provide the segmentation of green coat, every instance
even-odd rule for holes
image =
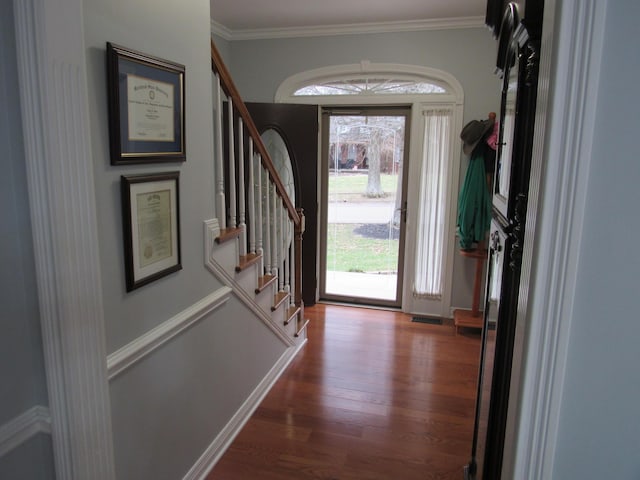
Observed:
[[[482,153],[474,151],[471,159],[459,197],[457,226],[460,245],[462,249],[473,249],[473,243],[484,240],[486,234],[490,227],[491,217],[491,196],[487,184],[484,159]]]

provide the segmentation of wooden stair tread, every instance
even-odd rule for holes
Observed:
[[[286,319],[284,323],[285,326],[289,324],[297,315],[300,311],[300,307],[298,307],[294,305],[295,306],[290,306],[287,310],[286,315]]]
[[[274,303],[272,307],[271,308],[272,311],[274,311],[284,302],[289,298],[289,293],[282,291],[276,294],[274,298]]]
[[[240,272],[244,270],[250,266],[255,264],[261,259],[261,255],[256,253],[252,253],[242,256],[240,256],[239,263],[235,268],[236,272]]]
[[[240,227],[236,228],[231,228],[221,229],[220,234],[215,238],[216,243],[221,244],[233,239],[239,238],[239,237],[243,230],[244,229]]]
[[[277,277],[273,275],[265,275],[258,278],[258,284],[255,290],[256,294],[261,292],[276,281]]]
[[[294,335],[294,337],[299,337],[303,330],[307,327],[309,323],[309,319],[306,319],[302,325],[297,331]]]

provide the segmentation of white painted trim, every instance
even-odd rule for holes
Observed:
[[[236,282],[235,278],[226,271],[214,258],[215,240],[219,235],[220,231],[220,227],[217,219],[212,219],[204,222],[204,247],[205,267],[221,281],[231,288],[234,295],[242,301],[283,343],[289,347],[295,345],[295,341],[289,337],[286,331],[273,321],[271,315],[258,306],[253,297],[246,292],[243,287]]]
[[[305,71],[295,74],[287,78],[279,85],[275,95],[275,103],[281,103],[330,104],[343,103],[350,104],[375,103],[407,103],[407,97],[417,102],[451,103],[462,104],[464,100],[464,91],[461,84],[455,76],[443,70],[416,65],[385,63],[373,63],[367,60],[362,60],[358,63],[329,66]],[[450,94],[434,94],[412,95],[395,94],[383,95],[343,95],[323,97],[319,96],[293,96],[294,92],[303,87],[316,83],[339,80],[360,75],[372,76],[379,75],[393,75],[397,78],[402,78],[433,83],[444,88]]]
[[[411,256],[405,255],[404,278],[403,311],[424,315],[432,315],[449,318],[453,318],[451,302],[453,290],[454,265],[456,249],[453,242],[445,242],[443,253],[443,294],[439,300],[418,299],[413,296],[411,286],[414,280],[415,270]],[[445,227],[448,233],[446,238],[455,238],[459,179],[461,159],[461,143],[456,132],[462,131],[463,113],[461,104],[447,104],[442,106],[452,109],[450,144],[450,157],[451,163],[447,188],[449,192],[447,210],[445,214]],[[437,108],[439,104],[424,101],[419,104],[414,104],[412,122],[409,172],[408,198],[419,198],[420,187],[419,183],[422,176],[422,161],[424,157],[424,112],[432,108]],[[414,252],[416,248],[418,216],[417,208],[410,208],[407,218],[406,252]]]
[[[17,54],[27,177],[43,347],[52,431],[53,453],[57,479],[94,479],[107,480],[115,478],[112,439],[110,401],[105,359],[106,355],[103,306],[95,193],[86,71],[86,56],[82,0],[47,1],[43,0],[14,0]]]
[[[483,28],[485,24],[484,16],[472,17],[467,17],[432,19],[386,22],[378,22],[354,24],[342,24],[322,26],[291,27],[254,29],[240,29],[232,30],[219,23],[212,20],[211,25],[211,32],[228,41],[264,39],[312,37],[359,34],[390,33],[420,31],[478,28]]]
[[[421,163],[424,157],[424,134],[422,114],[424,110],[440,106],[453,109],[452,132],[462,131],[464,96],[464,90],[455,76],[443,70],[415,65],[378,63],[362,60],[361,63],[330,66],[301,72],[285,79],[276,91],[275,102],[322,105],[368,105],[411,104],[411,124],[409,154],[409,179],[407,187],[407,198],[417,198],[419,190],[418,182],[421,177]],[[451,94],[393,95],[350,95],[326,96],[292,96],[297,89],[313,83],[363,74],[371,75],[376,73],[398,75],[418,80],[431,82],[442,86]],[[413,280],[414,271],[409,254],[405,256],[403,283],[402,310],[406,312],[443,316],[453,311],[451,301],[453,285],[455,254],[456,249],[451,245],[445,245],[445,274],[444,285],[445,291],[440,301],[427,301],[414,299],[410,289],[406,288]],[[451,134],[451,167],[449,207],[446,217],[449,237],[455,238],[458,191],[461,157],[461,144],[456,135]],[[417,212],[410,207],[407,219],[405,248],[407,252],[415,250]],[[318,174],[320,179],[322,166],[321,149],[318,149]],[[318,203],[322,210],[321,193],[319,188],[318,195]],[[318,246],[322,229],[318,229]],[[321,131],[317,140],[321,143]]]
[[[111,354],[107,358],[108,379],[112,380],[121,373],[145,357],[224,304],[228,299],[231,293],[231,288],[224,286],[194,304]]]
[[[0,457],[5,455],[39,433],[51,434],[51,419],[48,407],[36,405],[3,425],[0,426]]]
[[[216,35],[228,41],[232,39],[233,32],[228,28],[221,23],[217,22],[212,19],[211,22],[211,31],[212,35]]]
[[[553,16],[555,12],[555,26],[543,35],[543,55],[547,57],[547,72],[541,71],[540,91],[551,90],[546,129],[548,136],[543,150],[536,153],[545,157],[545,166],[534,248],[533,274],[528,309],[528,332],[525,351],[522,390],[517,429],[517,442],[513,478],[553,478],[554,460],[562,398],[575,291],[587,186],[591,162],[591,151],[597,105],[597,97],[607,3],[596,0],[567,0],[563,2],[551,1],[545,4],[545,29],[554,25]]]
[[[306,340],[295,347],[289,347],[245,401],[230,420],[184,477],[183,480],[204,480],[208,474],[231,444],[272,387],[305,344]]]

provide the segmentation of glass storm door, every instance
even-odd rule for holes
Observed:
[[[404,234],[406,219],[405,179],[410,109],[403,108],[325,109],[322,116],[321,213],[320,299],[343,301],[353,303],[401,307]]]

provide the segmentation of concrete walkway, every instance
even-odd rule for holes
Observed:
[[[326,289],[327,293],[358,298],[369,298],[387,300],[395,300],[397,284],[397,274],[375,274],[367,273],[347,272],[327,271],[326,276]]]
[[[393,219],[394,207],[394,202],[381,202],[373,201],[371,202],[335,202],[329,203],[328,210],[328,223],[374,223],[387,224]]]
[[[395,300],[397,278],[397,274],[380,274],[347,272],[327,271],[326,278],[326,289],[327,293],[359,298],[372,298],[386,300]],[[394,209],[394,202],[389,202],[373,201],[369,202],[330,202],[328,208],[328,223],[357,224],[387,224],[393,219]]]

